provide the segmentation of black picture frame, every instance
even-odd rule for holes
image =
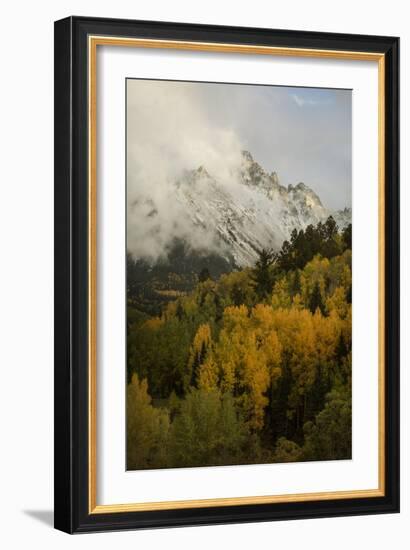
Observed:
[[[314,518],[366,514],[394,513],[399,511],[399,106],[399,39],[394,37],[370,36],[188,24],[75,17],[69,17],[55,23],[55,362],[55,528],[70,533],[164,527]],[[88,325],[88,214],[88,74],[87,41],[89,35],[113,36],[215,43],[286,47],[353,52],[377,52],[385,55],[385,292],[385,495],[378,497],[323,500],[149,511],[130,511],[89,514],[89,466],[88,443],[89,428]]]

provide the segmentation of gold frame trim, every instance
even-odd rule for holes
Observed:
[[[89,342],[88,367],[89,389],[89,429],[88,446],[89,466],[88,475],[89,514],[95,514],[180,509],[222,506],[294,502],[377,497],[385,496],[385,234],[384,230],[385,208],[385,54],[370,52],[358,52],[230,44],[166,40],[128,38],[90,35],[88,39],[88,107],[89,147],[88,174],[89,222],[88,233],[89,257],[89,291],[88,296],[89,304],[88,327]],[[336,491],[283,495],[258,496],[140,503],[104,505],[97,505],[97,461],[96,450],[97,426],[96,422],[97,412],[96,378],[97,372],[96,333],[96,290],[97,280],[96,259],[97,237],[96,228],[97,148],[96,113],[97,79],[96,73],[97,45],[148,48],[250,54],[373,61],[378,61],[378,149],[379,245],[379,289],[379,316],[378,323],[379,339],[378,392],[378,444],[378,488],[366,490]]]

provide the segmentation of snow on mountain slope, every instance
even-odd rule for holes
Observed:
[[[216,179],[209,175],[204,166],[188,173],[177,184],[176,197],[194,226],[202,226],[204,232],[212,232],[217,235],[221,243],[221,250],[233,256],[236,264],[242,266],[253,263],[257,255],[257,251],[263,248],[279,249],[285,239],[289,238],[293,228],[300,229],[323,220],[332,214],[341,228],[350,222],[351,212],[347,209],[341,212],[331,212],[324,207],[316,194],[303,183],[286,188],[280,184],[276,173],[267,174],[253,159],[249,152],[244,151],[242,165],[234,176],[231,184],[220,185]]]
[[[194,250],[215,252],[239,266],[245,266],[254,263],[259,249],[266,248],[279,250],[284,240],[288,239],[293,229],[301,229],[310,224],[314,225],[332,215],[341,228],[351,222],[351,209],[336,212],[325,209],[316,193],[303,183],[286,187],[281,185],[276,172],[268,173],[254,160],[249,152],[243,150],[240,165],[227,181],[220,182],[217,177],[209,174],[205,167],[186,172],[172,187],[169,199],[168,211],[173,208],[177,209],[180,220],[173,223],[174,231],[161,231],[163,224],[161,218],[167,215],[156,208],[155,201],[149,200],[149,214],[151,227],[149,237],[160,241],[165,250],[174,238],[183,238]],[[141,216],[139,225],[144,224],[144,216]],[[184,227],[183,233],[177,229]],[[136,212],[131,215],[142,215]]]

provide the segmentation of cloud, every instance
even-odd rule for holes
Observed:
[[[205,243],[204,236],[186,216],[175,196],[172,185],[187,171],[204,166],[211,175],[217,175],[220,182],[229,182],[234,167],[239,165],[242,145],[238,136],[228,125],[211,122],[207,116],[202,97],[206,100],[206,94],[198,94],[197,88],[188,83],[176,83],[128,80],[127,96],[127,247],[137,256],[154,260],[165,253],[166,247],[173,238],[185,239],[195,246],[212,249],[212,234]]]
[[[311,106],[325,105],[329,105],[331,103],[330,99],[322,100],[317,100],[310,98],[305,98],[300,96],[296,94],[291,94],[291,97],[296,104],[300,107],[302,107],[306,105]]]

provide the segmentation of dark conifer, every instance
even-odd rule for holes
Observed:
[[[263,249],[259,252],[259,256],[253,271],[252,277],[255,283],[255,289],[259,298],[263,300],[272,292],[273,284],[273,279],[272,266],[274,259],[272,251]]]
[[[325,315],[325,308],[322,297],[319,283],[317,280],[312,291],[309,301],[309,307],[310,311],[314,314],[318,308],[322,314],[323,315]]]
[[[212,278],[211,277],[211,276],[208,268],[206,267],[204,267],[199,274],[199,282],[204,282]]]

